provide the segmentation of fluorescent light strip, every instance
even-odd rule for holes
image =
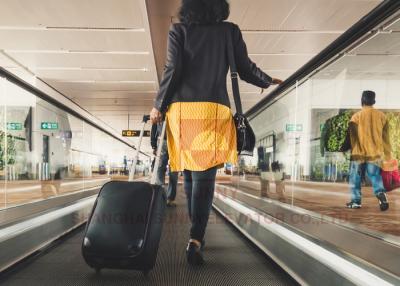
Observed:
[[[58,54],[112,54],[131,55],[147,55],[151,54],[147,51],[94,51],[86,50],[88,51],[82,50],[21,50],[14,49],[10,50],[4,50],[4,52],[9,53],[37,53]]]
[[[34,27],[14,26],[0,26],[0,30],[17,30],[26,31],[24,30],[33,31],[94,31],[99,32],[97,31],[114,32],[138,32],[142,33],[145,32],[145,28],[115,28],[107,27],[103,28],[89,27],[44,27],[38,26]]]
[[[93,71],[140,71],[147,72],[150,70],[146,68],[106,68],[86,67],[34,67],[31,69],[37,71],[46,70],[53,71],[57,70],[66,71],[86,71],[84,70]]]
[[[134,94],[147,93],[157,93],[157,91],[151,91],[149,90],[141,91],[129,89],[108,90],[102,89],[95,89],[85,90],[87,89],[74,88],[70,89],[64,88],[65,93],[71,94],[75,92],[75,93],[79,93],[79,95],[102,93],[130,93]],[[76,96],[75,98],[79,97],[80,96]]]
[[[153,91],[147,91],[127,90],[120,90],[116,91],[112,90],[91,90],[89,91],[88,91],[84,94],[79,93],[79,97],[78,95],[77,98],[86,100],[87,99],[95,99],[90,96],[98,96],[97,92],[98,93],[111,93],[116,94],[121,93],[125,96],[141,94],[151,94],[159,92],[155,90]],[[114,96],[116,97],[110,97],[110,99],[122,99],[122,97]],[[98,97],[97,99],[108,99],[106,98]]]
[[[311,56],[309,57],[314,56],[317,54],[315,53],[249,53],[249,56]]]
[[[20,234],[36,227],[39,225],[44,225],[63,216],[67,215],[71,213],[92,205],[96,199],[96,196],[93,197],[66,207],[35,217],[5,228],[0,229],[0,242],[10,239]]]
[[[156,82],[154,81],[115,81],[111,80],[107,81],[91,80],[70,80],[72,81],[64,80],[53,80],[50,82],[57,83],[98,83],[113,84],[118,83],[122,84],[127,83],[132,83],[136,84],[137,83],[149,84],[153,84]]]
[[[338,30],[325,30],[327,31],[321,30],[248,30],[244,29],[246,30],[241,30],[243,34],[340,34],[344,33],[344,31]]]
[[[297,70],[298,69],[273,69],[263,68],[261,65],[260,69],[261,69],[265,72],[293,72]],[[226,82],[231,82],[230,80],[230,76],[228,75],[229,80]]]
[[[377,285],[384,286],[390,286],[391,284],[377,276],[354,264],[336,254],[331,252],[315,243],[276,223],[264,214],[264,215],[263,219],[258,219],[257,222],[264,228],[270,231],[299,249],[305,253],[311,256],[341,275],[342,275],[357,285],[369,285],[373,286]],[[255,211],[231,199],[221,195],[217,197],[226,204],[255,221],[256,221],[254,218],[260,218],[263,214]]]

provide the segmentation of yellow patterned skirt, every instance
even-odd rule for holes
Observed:
[[[195,171],[203,171],[213,167],[222,165],[227,162],[237,164],[236,130],[230,108],[220,104],[208,102],[177,102],[170,105],[166,114],[168,151],[171,171],[178,171],[188,170]]]

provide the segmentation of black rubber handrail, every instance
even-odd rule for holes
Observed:
[[[295,85],[299,81],[336,56],[345,49],[349,47],[362,37],[388,18],[396,13],[400,8],[400,0],[385,0],[340,36],[327,47],[298,70],[274,90],[262,99],[245,113],[245,117],[253,117],[258,113],[268,107],[271,102],[283,93]]]

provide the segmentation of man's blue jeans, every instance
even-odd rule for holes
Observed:
[[[157,171],[157,177],[156,184],[159,185],[164,185],[165,181],[165,177],[166,169],[168,164],[169,156],[168,157],[167,143],[164,141],[162,150],[161,151],[159,167]],[[169,171],[169,181],[167,191],[167,199],[172,201],[175,200],[178,180],[178,172],[173,172]]]
[[[375,195],[381,192],[386,192],[384,188],[382,179],[381,175],[381,171],[380,167],[376,164],[372,163],[361,163],[356,161],[352,161],[350,168],[350,180],[349,178],[351,193],[351,201],[361,204],[361,183],[362,177],[365,173],[368,176],[372,184],[373,190]]]

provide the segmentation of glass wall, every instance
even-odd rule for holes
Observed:
[[[127,179],[127,169],[135,154],[135,150],[109,135],[25,90],[4,78],[0,78],[0,208],[7,208],[59,196],[88,190],[93,188],[97,188],[115,177],[119,179]],[[138,169],[141,174],[146,173],[145,166],[142,162]],[[147,156],[141,156],[139,160],[149,165]]]
[[[400,188],[386,193],[390,204],[388,211],[381,211],[378,201],[373,192],[371,180],[368,176],[361,176],[362,183],[362,209],[348,209],[345,204],[351,201],[350,188],[350,153],[339,151],[346,137],[349,123],[353,115],[362,109],[361,102],[361,95],[364,90],[373,90],[376,94],[376,108],[385,114],[389,125],[389,134],[392,150],[390,159],[400,161],[400,20],[393,24],[384,26],[383,30],[346,53],[333,63],[325,67],[317,73],[300,82],[259,114],[251,119],[251,124],[255,130],[258,141],[254,156],[241,158],[238,167],[233,169],[232,183],[242,191],[311,211],[340,223],[351,222],[352,227],[379,235],[392,235],[396,240],[400,234]],[[382,169],[387,158],[382,158],[377,164]],[[226,168],[226,173],[231,173],[232,168]]]

